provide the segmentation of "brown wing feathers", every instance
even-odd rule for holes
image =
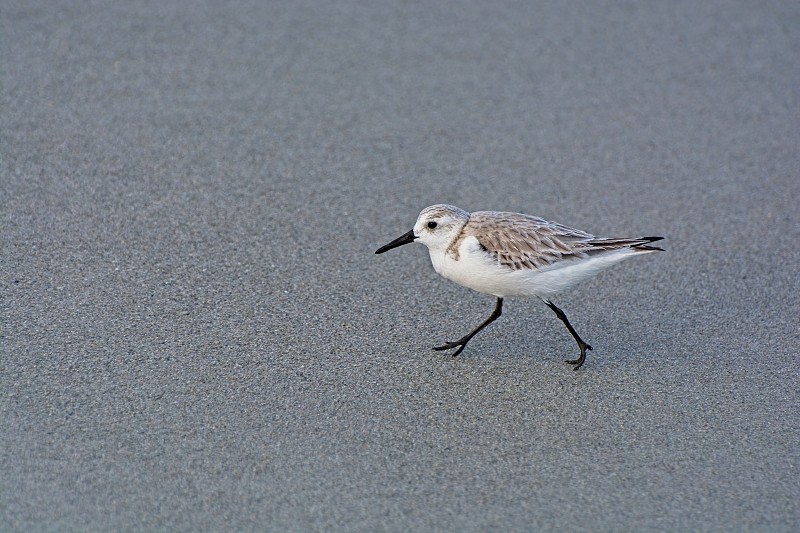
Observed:
[[[630,248],[644,252],[662,249],[647,244],[662,239],[661,237],[646,237],[638,239],[622,238],[595,238],[591,234],[532,216],[513,213],[479,212],[472,214],[464,232],[476,237],[481,245],[489,252],[495,255],[499,262],[515,270],[540,268],[564,259],[577,259],[617,249]]]

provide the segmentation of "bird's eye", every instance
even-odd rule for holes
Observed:
[[[431,229],[433,229],[437,227],[437,222],[435,221],[430,221],[427,223],[427,227]]]

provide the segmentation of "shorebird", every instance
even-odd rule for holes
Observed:
[[[490,316],[461,339],[432,348],[437,351],[456,349],[452,356],[458,356],[474,336],[502,315],[503,300],[508,297],[539,297],[564,324],[580,348],[580,357],[566,361],[577,370],[585,363],[587,350],[593,350],[577,333],[562,310],[550,300],[552,296],[629,257],[664,250],[650,244],[664,237],[620,238],[597,238],[588,233],[530,215],[508,212],[482,211],[470,213],[452,205],[436,204],[422,210],[412,230],[378,249],[376,254],[416,241],[428,247],[432,264],[436,272],[459,285],[496,297],[496,305]]]

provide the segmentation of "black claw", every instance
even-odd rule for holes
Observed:
[[[433,347],[432,350],[437,351],[441,351],[450,349],[455,347],[459,345],[458,343],[454,343],[454,342],[449,341],[444,344],[444,345],[436,347]]]
[[[585,355],[581,354],[583,355],[577,359],[573,360],[565,360],[566,363],[573,365],[575,365],[573,369],[574,370],[578,370],[583,364],[585,360]]]
[[[459,347],[457,351],[453,353],[453,357],[458,356],[464,349],[469,340],[485,327],[502,315],[502,309],[503,299],[498,297],[494,311],[487,319],[468,334],[457,341],[453,342],[448,342],[441,346],[431,348],[435,351],[441,351]]]
[[[440,351],[447,350],[458,347],[460,348],[456,352],[452,354],[454,358],[462,352],[466,345],[466,341],[461,340],[454,342],[447,342],[444,346],[434,347],[431,349],[435,351]]]
[[[571,360],[565,360],[566,363],[571,364],[576,366],[572,370],[578,370],[584,364],[586,357],[586,350],[592,350],[592,347],[589,345],[584,343],[579,346],[581,351],[580,355],[577,359]]]

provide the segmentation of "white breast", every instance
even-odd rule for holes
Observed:
[[[499,297],[536,296],[547,298],[570,287],[575,284],[596,274],[614,264],[634,254],[633,250],[627,249],[619,250],[585,259],[569,260],[557,263],[542,270],[530,269],[513,270],[501,264],[482,248],[475,237],[470,236],[464,239],[458,251],[458,259],[441,251],[429,251],[433,266],[437,273],[456,283],[479,292]]]
[[[470,236],[464,239],[458,250],[457,259],[455,255],[431,250],[430,255],[433,266],[437,273],[454,282],[479,292],[499,296],[506,296],[511,287],[507,286],[511,280],[508,275],[513,272],[497,263],[492,256],[482,248],[475,237]]]

